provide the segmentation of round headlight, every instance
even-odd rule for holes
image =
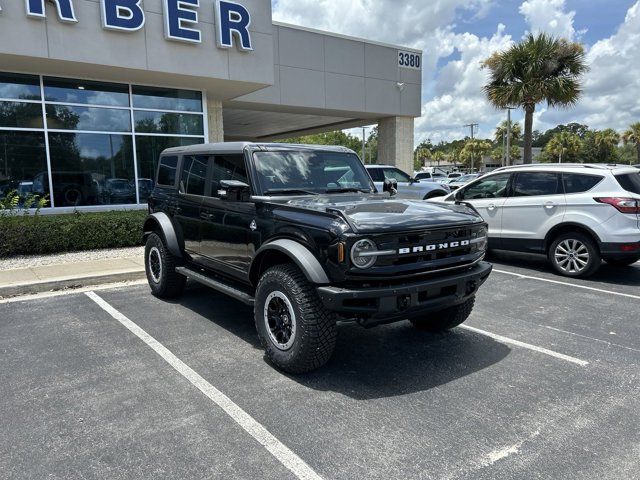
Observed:
[[[365,269],[374,265],[377,259],[376,252],[377,252],[377,248],[374,242],[368,239],[364,239],[356,242],[351,249],[351,255],[350,255],[352,263],[358,268]]]

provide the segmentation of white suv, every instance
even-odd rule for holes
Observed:
[[[586,277],[596,272],[604,260],[612,265],[627,266],[640,260],[640,173],[637,168],[626,166],[587,164],[535,164],[501,168],[466,185],[450,195],[436,201],[467,203],[479,211],[489,225],[489,247],[493,249],[540,253],[546,254],[553,267],[561,274],[572,277]]]

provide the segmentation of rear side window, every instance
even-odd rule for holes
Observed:
[[[560,193],[560,187],[559,174],[546,172],[526,172],[517,174],[514,183],[513,192],[513,196],[517,197],[530,196],[535,196],[554,195]]]
[[[201,156],[188,156],[183,158],[183,164],[180,185],[181,192],[186,194],[203,196],[205,192],[205,188],[207,168],[208,158]]]
[[[385,179],[394,179],[398,182],[410,182],[410,177],[405,173],[397,169],[384,169],[384,175]]]
[[[175,185],[178,157],[174,156],[164,156],[166,157],[161,157],[158,169],[157,184],[162,185],[169,186],[173,186]]]
[[[605,177],[594,175],[590,175],[570,173],[562,173],[564,188],[566,194],[581,193],[589,191],[599,183]]]
[[[633,193],[640,194],[640,172],[636,174],[634,173],[619,175],[614,176],[618,182],[623,189]]]

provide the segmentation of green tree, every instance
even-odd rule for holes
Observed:
[[[577,156],[581,150],[582,146],[582,141],[578,135],[564,131],[554,135],[546,146],[545,148],[545,152],[552,156],[556,157],[561,164],[564,161],[571,160],[575,161]]]
[[[634,145],[636,149],[637,161],[640,164],[640,122],[637,122],[630,125],[629,129],[624,132],[622,136],[622,139],[625,145]]]
[[[418,171],[424,166],[425,160],[431,157],[431,151],[427,148],[422,146],[418,146],[414,153],[414,171]]]
[[[496,147],[491,151],[490,155],[493,160],[498,163],[502,163],[504,158],[505,148],[501,145]],[[516,145],[512,145],[510,148],[510,163],[512,166],[514,162],[520,158],[520,148]]]
[[[356,152],[361,153],[362,149],[362,140],[352,135],[346,133],[341,130],[328,132],[280,140],[281,143],[307,144],[316,145],[337,145],[346,147]]]
[[[608,162],[615,163],[617,156],[617,148],[620,143],[621,139],[620,135],[613,129],[609,128],[595,133],[595,144],[599,151],[600,156],[604,162]]]
[[[508,128],[508,121],[504,121],[496,127],[496,130],[494,140],[497,144],[502,145],[503,139],[503,135],[505,139],[507,134]],[[518,145],[522,134],[522,129],[520,124],[518,123],[511,122],[511,145]]]
[[[525,114],[524,137],[524,163],[532,163],[532,149],[533,117],[537,104],[545,102],[551,107],[569,107],[577,102],[581,94],[581,76],[587,70],[584,47],[580,44],[561,39],[543,33],[536,36],[530,34],[521,42],[502,52],[496,52],[482,64],[491,71],[489,83],[483,87],[490,102],[498,108],[515,107],[523,107]]]
[[[441,151],[437,151],[433,153],[432,152],[431,159],[432,161],[436,162],[437,166],[440,166],[440,163],[445,160],[446,156],[446,154]]]
[[[460,153],[460,157],[467,167],[471,168],[472,170],[478,168],[483,157],[489,154],[492,149],[492,143],[486,140],[475,139],[468,141]]]

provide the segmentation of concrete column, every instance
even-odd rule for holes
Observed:
[[[208,138],[210,143],[224,142],[224,131],[223,112],[222,101],[208,97],[207,100],[207,113],[206,111],[208,122]]]
[[[409,175],[413,175],[414,127],[414,117],[391,117],[382,119],[378,123],[378,164],[394,165],[404,171]]]

